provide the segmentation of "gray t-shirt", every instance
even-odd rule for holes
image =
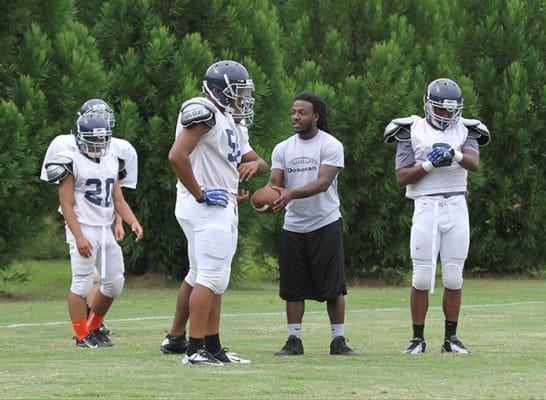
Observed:
[[[328,165],[340,168],[344,168],[344,153],[342,143],[331,135],[326,132],[319,130],[316,136],[310,139],[304,140],[296,134],[275,146],[272,155],[272,164],[271,169],[283,169],[285,189],[291,189],[301,187],[317,179],[321,165]],[[339,208],[340,204],[337,188],[337,176],[327,190],[307,198],[293,200],[287,205],[283,229],[290,231],[302,233],[314,231],[339,219],[341,215]]]

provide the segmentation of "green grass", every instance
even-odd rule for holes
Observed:
[[[428,352],[417,357],[400,354],[411,335],[408,305],[408,288],[350,287],[347,299],[346,333],[352,348],[361,354],[357,357],[329,357],[329,327],[324,305],[308,301],[304,323],[305,356],[282,358],[271,355],[283,345],[287,335],[283,303],[278,297],[276,287],[264,285],[226,292],[223,303],[222,342],[254,362],[249,365],[229,365],[222,367],[182,366],[179,356],[165,356],[159,350],[160,342],[170,326],[176,295],[176,287],[155,284],[153,288],[141,288],[141,282],[129,280],[126,290],[114,305],[106,320],[114,331],[114,348],[96,350],[76,348],[71,342],[72,330],[67,318],[66,293],[70,280],[68,262],[42,263],[17,263],[16,268],[26,268],[31,279],[23,285],[0,285],[0,291],[13,293],[26,300],[0,300],[0,341],[1,345],[0,378],[0,398],[12,399],[77,398],[81,399],[100,398],[151,399],[165,398],[302,399],[542,399],[546,398],[545,352],[546,334],[546,282],[542,280],[468,280],[465,284],[462,313],[459,331],[461,338],[474,353],[465,356],[439,353],[443,333],[443,318],[441,310],[441,290],[431,297],[426,333]]]

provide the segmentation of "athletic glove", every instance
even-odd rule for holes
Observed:
[[[201,199],[196,200],[200,203],[205,203],[210,206],[216,206],[227,207],[229,199],[228,197],[227,190],[223,189],[206,189],[202,191]]]
[[[452,155],[449,150],[452,148],[441,147],[439,146],[433,148],[432,151],[427,154],[427,160],[431,162],[434,167],[439,167],[451,165]]]

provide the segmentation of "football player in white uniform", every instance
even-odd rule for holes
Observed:
[[[238,233],[238,187],[240,180],[247,180],[257,173],[264,173],[268,170],[265,162],[251,149],[246,132],[236,125],[236,121],[252,122],[254,100],[252,93],[254,86],[245,67],[235,61],[225,60],[211,65],[205,74],[203,85],[205,97],[192,98],[182,104],[179,115],[176,139],[169,153],[169,159],[178,178],[175,214],[188,242],[189,271],[179,289],[175,318],[171,332],[162,343],[161,350],[165,353],[180,353],[185,347],[186,354],[181,361],[185,364],[197,364],[220,365],[224,363],[249,363],[237,355],[221,347],[219,333],[221,296],[228,286],[232,260],[236,249]],[[189,339],[186,345],[183,329],[189,313]]]
[[[393,120],[385,129],[385,142],[398,142],[396,158],[396,178],[399,185],[406,186],[406,196],[414,201],[415,207],[411,231],[410,250],[413,266],[412,286],[410,300],[413,329],[413,338],[404,353],[417,354],[425,351],[426,345],[424,334],[425,319],[429,304],[429,291],[434,292],[437,257],[440,253],[443,288],[443,309],[445,317],[445,335],[441,352],[470,353],[456,335],[461,304],[464,263],[468,255],[469,241],[469,220],[466,200],[468,171],[477,171],[479,166],[479,153],[478,146],[488,144],[490,137],[487,127],[478,120],[462,119],[463,99],[459,86],[453,80],[441,78],[433,81],[428,85],[424,98],[425,117],[413,116]]]
[[[76,346],[93,348],[111,346],[112,342],[99,328],[114,299],[122,292],[124,281],[124,267],[122,251],[115,239],[111,228],[115,211],[130,225],[138,240],[142,239],[143,230],[123,196],[119,182],[120,163],[118,157],[109,151],[112,133],[109,123],[99,114],[90,113],[79,116],[73,129],[77,151],[64,150],[50,157],[45,166],[49,182],[59,182],[60,209],[66,223],[66,235],[69,246],[72,272],[72,281],[68,301],[69,313],[75,333]],[[86,300],[91,290],[95,268],[101,271],[101,288],[87,318]]]
[[[113,137],[111,139],[109,151],[118,157],[120,163],[119,182],[121,187],[136,189],[138,177],[138,158],[137,153],[133,146],[126,140]],[[59,135],[52,140],[47,150],[42,166],[40,178],[45,181],[48,181],[46,165],[53,156],[63,151],[78,151],[74,134],[67,134],[65,135]],[[115,117],[112,109],[103,99],[90,99],[83,103],[79,111],[78,115],[82,115],[88,113],[93,113],[98,114],[105,118],[109,124],[112,130],[115,125]],[[125,233],[123,226],[122,218],[116,213],[115,223],[113,224],[114,236],[117,241],[123,240]],[[89,311],[93,302],[93,299],[98,292],[100,285],[100,274],[95,270],[94,279],[94,285],[87,299],[88,311]],[[107,334],[111,334],[111,331],[103,321],[101,330]]]

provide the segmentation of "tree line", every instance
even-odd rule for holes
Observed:
[[[217,59],[235,59],[247,67],[256,85],[255,125],[250,130],[252,147],[269,163],[273,146],[291,134],[290,109],[294,95],[303,90],[315,91],[327,101],[332,132],[344,143],[346,166],[339,177],[346,246],[347,269],[349,276],[400,280],[410,271],[409,244],[412,205],[394,179],[395,146],[383,144],[383,130],[392,118],[422,113],[422,99],[427,82],[440,77],[453,78],[462,88],[465,105],[463,116],[482,120],[490,129],[493,141],[481,150],[481,169],[469,176],[469,207],[471,223],[471,247],[466,269],[476,272],[519,273],[533,274],[544,270],[546,210],[545,161],[546,85],[546,13],[542,0],[410,0],[193,0],[53,0],[48,2],[25,0],[15,2],[1,1],[0,31],[0,269],[8,265],[19,249],[43,229],[44,217],[55,213],[58,202],[56,188],[39,180],[39,169],[48,144],[56,135],[69,133],[81,103],[90,98],[103,98],[117,111],[114,135],[129,140],[139,152],[139,188],[124,193],[145,229],[145,241],[136,246],[129,238],[123,242],[128,272],[160,271],[180,278],[186,267],[184,237],[174,217],[175,177],[166,156],[174,138],[178,110],[183,100],[200,94],[205,69]],[[252,264],[274,267],[277,235],[282,225],[282,216],[257,216],[247,203],[240,207],[240,249],[234,264],[236,275]],[[244,187],[252,191],[266,183],[268,177],[260,177]]]

